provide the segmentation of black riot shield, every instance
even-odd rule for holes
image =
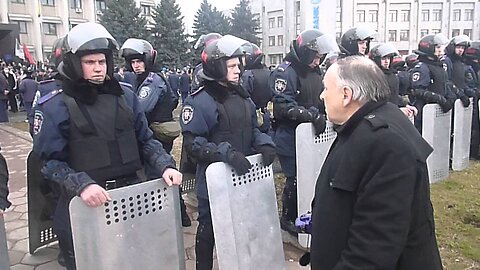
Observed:
[[[40,247],[57,240],[56,236],[53,232],[53,216],[59,192],[55,188],[51,186],[51,182],[44,179],[41,173],[40,160],[32,151],[29,155],[27,161],[27,180],[28,202],[28,210],[29,216],[28,220],[29,232],[29,251],[31,255]]]

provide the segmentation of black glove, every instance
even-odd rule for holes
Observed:
[[[452,109],[454,103],[445,99],[445,102],[439,103],[438,103],[440,106],[443,112],[446,113]]]
[[[434,93],[430,91],[425,91],[423,94],[424,99],[428,102],[433,103],[441,104],[446,102],[447,101],[445,97],[441,95]]]
[[[287,118],[293,120],[293,121],[297,121],[302,123],[311,121],[312,117],[312,115],[310,111],[302,107],[294,107],[296,108],[292,108],[287,111]]]
[[[325,131],[326,127],[326,119],[324,115],[322,114],[318,114],[312,121],[312,123],[315,129],[315,135],[317,136]]]
[[[469,106],[470,105],[470,101],[468,97],[466,95],[462,95],[459,99],[460,99],[462,103],[465,108]]]
[[[262,154],[264,167],[265,166],[268,166],[272,164],[274,160],[276,155],[276,151],[274,146],[268,145],[263,145],[259,147],[258,151]]]
[[[251,164],[242,153],[234,150],[228,155],[227,159],[227,163],[233,167],[238,175],[242,175],[247,173],[252,166]]]

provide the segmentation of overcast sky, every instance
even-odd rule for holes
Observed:
[[[181,9],[182,14],[185,18],[185,26],[188,33],[193,34],[193,29],[192,31],[194,17],[200,7],[202,0],[176,0]],[[209,3],[216,8],[221,11],[234,8],[239,2],[239,0],[208,0]]]

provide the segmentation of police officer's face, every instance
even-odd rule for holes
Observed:
[[[382,57],[381,60],[381,65],[383,69],[389,69],[391,61],[390,57]]]
[[[364,55],[365,55],[367,48],[368,44],[368,40],[359,40],[358,43],[358,48],[359,54]]]
[[[134,73],[139,74],[141,74],[145,72],[145,64],[142,60],[138,59],[132,59],[131,61],[131,65],[134,72]]]
[[[462,56],[465,50],[465,47],[463,46],[456,46],[455,49],[455,54],[459,56]]]
[[[310,68],[314,68],[320,65],[321,55],[317,53],[314,58],[313,60],[309,65]]]
[[[80,60],[83,72],[83,78],[89,81],[102,83],[105,79],[107,70],[106,58],[104,54],[100,53],[96,53],[94,54],[86,55],[81,57]]]
[[[231,58],[226,61],[227,71],[226,80],[231,83],[236,84],[240,83],[239,82],[240,66],[240,60],[237,58]]]
[[[440,45],[436,45],[434,55],[438,57],[439,58],[441,58],[443,56],[444,52],[445,46]]]

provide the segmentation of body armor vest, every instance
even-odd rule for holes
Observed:
[[[445,97],[447,93],[446,89],[447,75],[447,74],[441,63],[424,63],[428,66],[430,73],[431,82],[427,89],[430,91],[439,94]]]
[[[230,93],[223,101],[216,100],[218,111],[218,123],[212,132],[211,132],[209,140],[218,145],[222,142],[229,142],[233,148],[247,156],[253,154],[252,145],[252,103],[247,99],[243,98],[235,93]]]
[[[146,117],[149,125],[153,122],[160,122],[158,123],[168,122],[173,120],[173,110],[177,107],[178,103],[178,99],[173,92],[173,91],[166,79],[161,74],[150,73],[148,79],[153,82],[146,86],[149,87],[151,91],[158,91],[154,85],[155,80],[163,80],[165,84],[166,90],[164,95],[160,97],[152,111],[146,114]],[[154,75],[159,75],[156,79]]]
[[[397,76],[397,75],[390,71],[385,71],[384,69],[384,74],[390,90],[390,96],[389,101],[397,105],[401,105],[399,103],[399,79]]]
[[[127,105],[124,97],[107,94],[98,95],[96,102],[90,106],[79,103],[70,96],[63,94],[64,101],[67,106],[70,116],[69,147],[69,165],[76,171],[84,171],[97,182],[102,182],[108,180],[114,180],[119,178],[130,177],[135,174],[137,170],[141,168],[141,164],[134,125],[134,119],[132,110]]]
[[[251,70],[254,76],[253,87],[254,88],[251,94],[251,98],[255,104],[257,109],[260,108],[266,108],[267,104],[272,98],[273,93],[271,91],[268,85],[268,80],[270,75],[270,71],[266,68],[256,69]]]
[[[322,80],[322,76],[315,71],[311,71],[307,71],[305,76],[298,76],[298,85],[296,99],[298,105],[302,106],[307,109],[313,106],[320,109],[321,100],[320,102],[320,95],[324,88]]]
[[[466,85],[465,74],[466,68],[465,64],[461,61],[452,61],[452,81],[458,88],[465,89]]]

